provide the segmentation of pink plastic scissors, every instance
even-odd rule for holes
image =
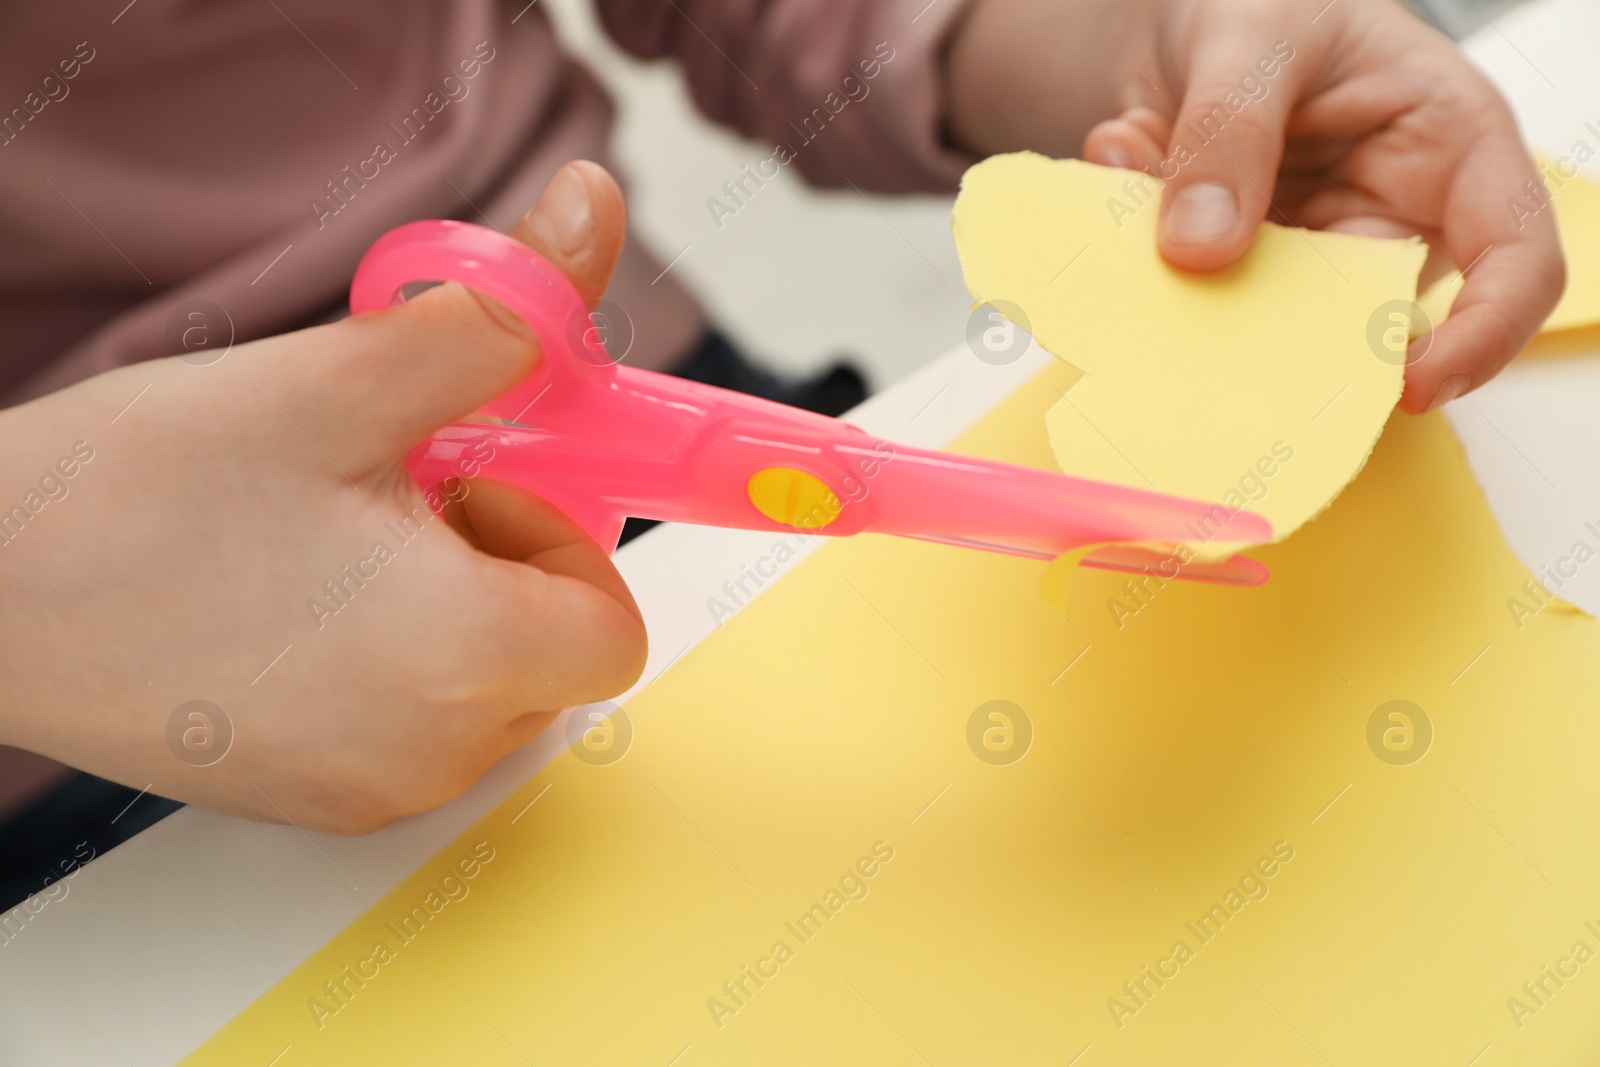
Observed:
[[[1266,542],[1272,529],[1261,516],[1196,501],[1017,466],[892,444],[838,420],[753,397],[615,363],[609,357],[580,297],[561,272],[529,249],[492,230],[456,221],[411,222],[385,234],[365,253],[352,281],[350,303],[354,314],[398,303],[404,287],[422,281],[458,281],[498,300],[526,320],[541,343],[543,356],[532,375],[482,409],[505,424],[459,423],[442,428],[407,454],[408,469],[425,490],[460,472],[469,457],[493,455],[480,474],[526,488],[561,510],[608,551],[613,551],[626,516],[735,528],[842,535],[871,531],[1040,559],[1099,544],[1081,563],[1112,570],[1147,571],[1170,558],[1174,543],[1205,540]],[[1238,556],[1219,562],[1193,561],[1160,576],[1254,585],[1267,579],[1265,566]]]

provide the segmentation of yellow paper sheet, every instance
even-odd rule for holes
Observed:
[[[1232,267],[1210,274],[1187,273],[1164,263],[1156,246],[1160,182],[1141,173],[1022,153],[991,158],[967,171],[952,218],[967,286],[976,298],[1019,320],[1042,346],[1084,373],[1047,416],[1052,449],[1063,472],[1206,500],[1266,516],[1279,541],[1319,513],[1361,468],[1402,389],[1405,332],[1402,326],[1391,349],[1383,343],[1410,299],[1426,252],[1423,245],[1263,226],[1252,250]],[[1239,545],[1225,530],[1206,530],[1193,546],[1200,556],[1226,556]]]
[[[1600,324],[1600,184],[1574,172],[1574,166],[1543,159],[1537,161],[1547,188],[1536,198],[1528,191],[1507,200],[1507,211],[1520,219],[1554,208],[1567,263],[1568,281],[1563,297],[1541,328],[1541,333],[1552,333]],[[1419,301],[1433,324],[1444,321],[1464,282],[1460,271],[1453,271],[1433,283]]]
[[[1600,854],[1588,839],[1600,819],[1600,632],[1589,618],[1545,610],[1514,623],[1506,601],[1530,595],[1443,419],[1396,417],[1360,478],[1315,525],[1261,554],[1276,576],[1262,591],[1170,583],[1117,622],[1107,603],[1125,595],[1122,576],[1086,570],[1070,590],[1072,622],[1061,621],[1036,595],[1043,563],[869,535],[824,547],[627,706],[635,737],[625,758],[601,767],[565,754],[267,994],[188,1060],[193,1065],[423,1064],[866,1065],[1450,1065],[1559,1067],[1593,1063],[1600,1052],[1600,961],[1573,962],[1576,942],[1599,951]],[[958,451],[1049,467],[1043,419],[1071,372],[1055,365],[958,441]],[[393,956],[359,987],[345,976],[382,942]],[[469,894],[427,914],[428,892],[464,885]],[[403,943],[390,926],[423,907],[422,931]],[[336,1014],[313,1016],[332,982],[345,985]],[[1406,723],[1389,717],[1396,699],[1423,709]],[[1543,966],[1572,973],[1558,988]]]

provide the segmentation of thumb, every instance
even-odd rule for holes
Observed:
[[[1159,232],[1160,250],[1170,263],[1189,270],[1211,270],[1230,264],[1248,249],[1269,207],[1284,147],[1284,131],[1293,102],[1293,47],[1283,40],[1262,50],[1259,27],[1223,26],[1211,32],[1195,56],[1184,100],[1172,129],[1167,158],[1156,172],[1166,181]]]
[[[398,454],[441,426],[460,419],[529,375],[539,356],[538,342],[521,318],[492,298],[457,283],[444,283],[395,307],[362,313],[326,329],[334,352],[323,350],[307,360],[301,380],[312,385],[310,396],[325,398],[329,418],[318,420],[329,449],[345,458],[340,469],[365,472],[394,461]],[[505,240],[538,253],[567,276],[587,304],[603,294],[626,237],[626,209],[616,181],[598,164],[579,160],[563,166]],[[549,286],[548,269],[527,256],[527,286]]]
[[[596,162],[580,160],[567,163],[553,177],[537,202],[511,230],[511,237],[545,257],[565,274],[588,305],[594,305],[604,293],[624,243],[626,228],[626,209],[622,192],[610,174]]]

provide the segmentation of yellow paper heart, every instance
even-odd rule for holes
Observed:
[[[1052,450],[1065,473],[1223,503],[1229,510],[1253,510],[1271,521],[1278,541],[1321,512],[1362,467],[1401,391],[1409,305],[1427,248],[1418,241],[1384,240],[1263,225],[1253,247],[1231,267],[1202,275],[1168,265],[1157,251],[1160,181],[1141,173],[1021,153],[991,158],[967,171],[952,219],[967,286],[978,300],[1014,319],[1048,350],[1084,373],[1047,415]],[[1240,548],[1221,521],[1197,529],[1193,549],[1202,558],[1223,557]]]

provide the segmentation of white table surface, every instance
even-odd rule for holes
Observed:
[[[188,807],[81,870],[68,882],[66,895],[45,904],[0,951],[0,1064],[153,1065],[177,1062],[561,751],[564,731],[556,727],[505,759],[457,802],[363,838],[346,839],[251,823]],[[1587,473],[1600,449],[1600,356],[1513,368],[1491,385],[1448,411],[1512,545],[1533,569],[1550,561],[1553,548],[1570,544],[1581,518],[1600,519],[1600,477]],[[1562,154],[1579,138],[1600,145],[1583,123],[1600,120],[1600,6],[1592,0],[1540,0],[1499,21],[1467,44],[1470,54],[1510,96],[1532,144]],[[715,629],[706,601],[770,546],[771,534],[664,526],[619,551],[617,561],[645,615],[652,643],[641,687]],[[941,447],[1049,360],[1037,347],[1009,367],[979,362],[963,345],[869,401],[851,419],[878,435],[922,447]],[[1600,602],[1600,567],[1574,599],[1595,611]]]

